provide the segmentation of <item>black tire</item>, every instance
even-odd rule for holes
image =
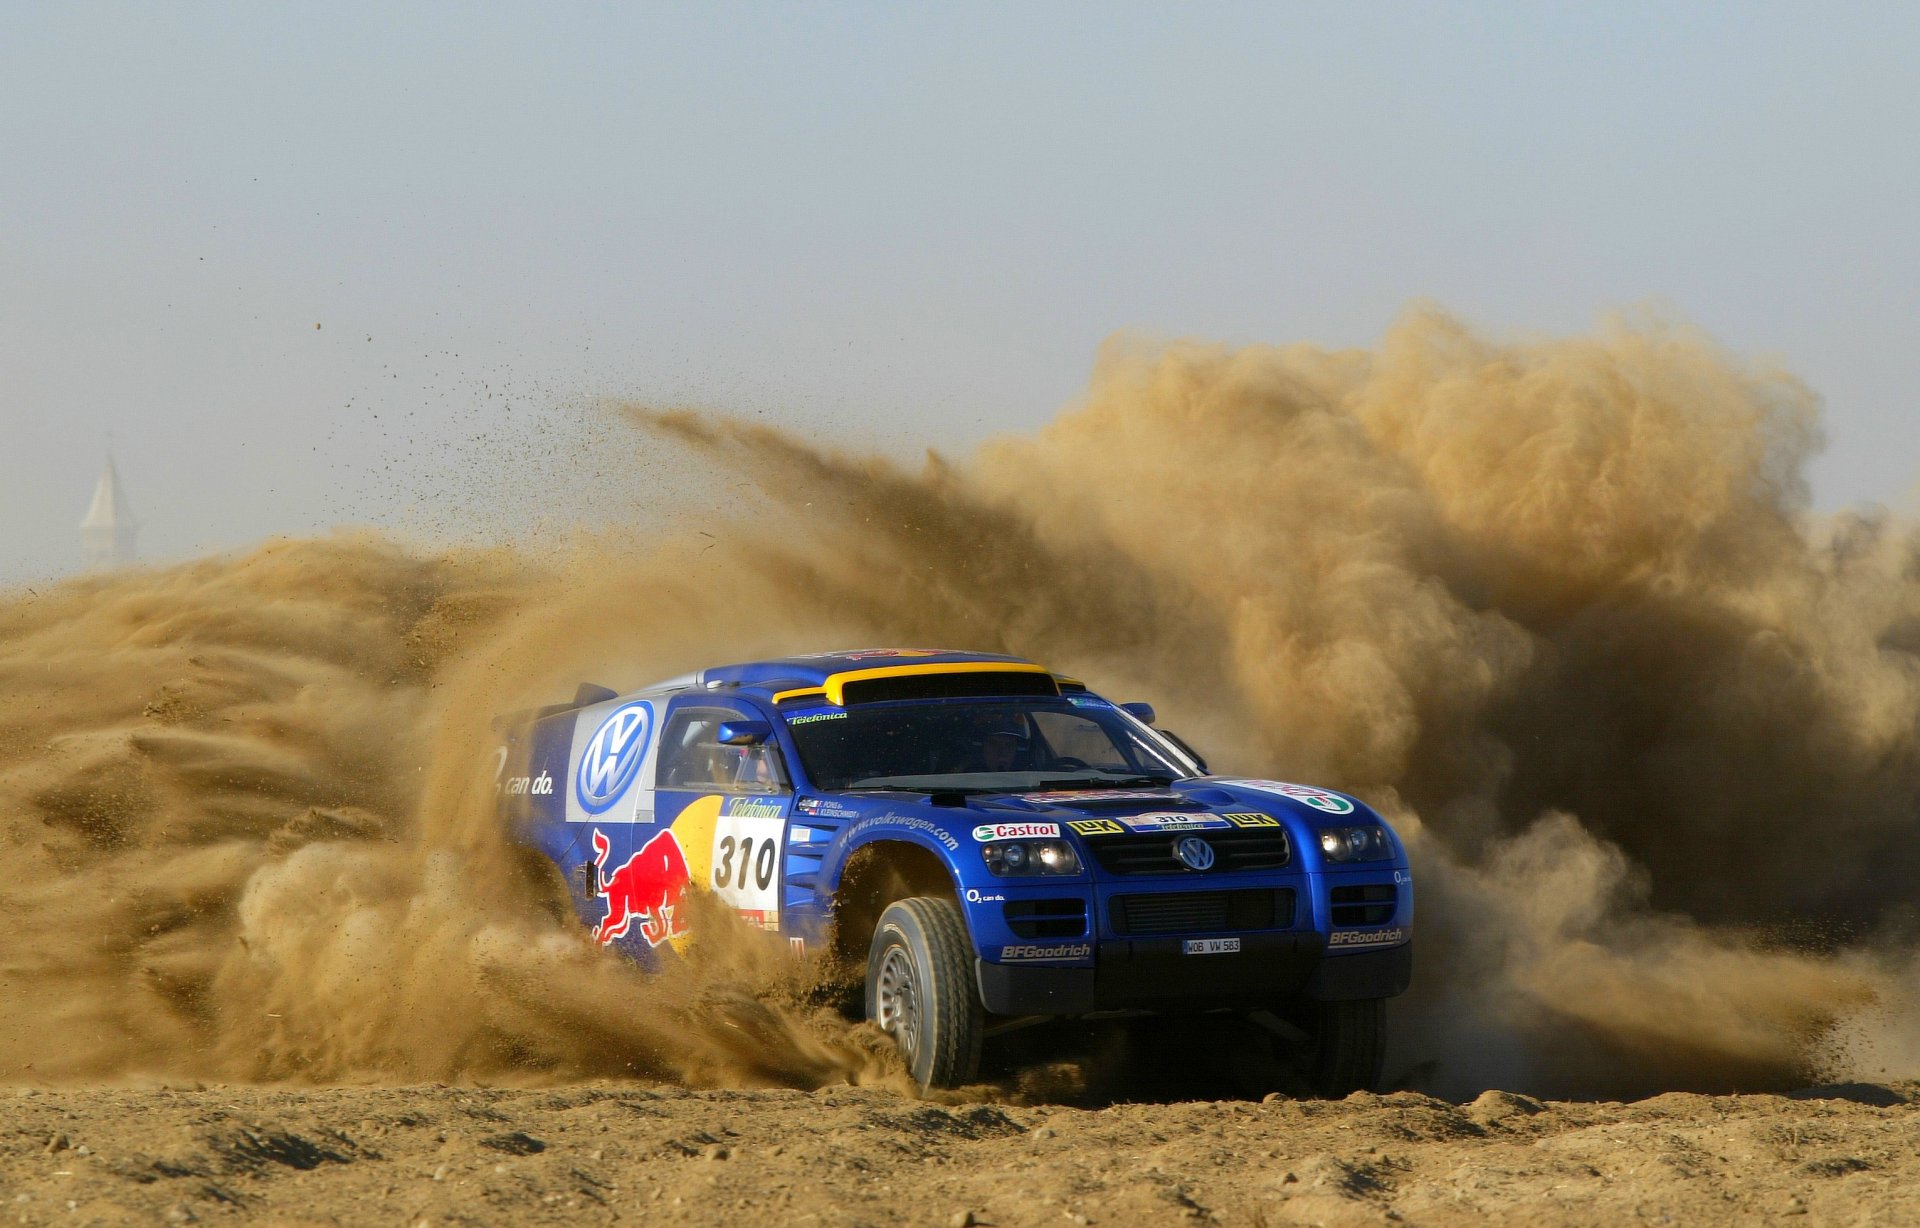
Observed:
[[[894,1038],[914,1079],[922,1088],[952,1088],[972,1080],[978,1070],[985,1015],[974,982],[974,955],[961,914],[953,900],[933,897],[913,897],[890,904],[878,920],[870,946],[866,983],[866,1017]]]
[[[1311,1018],[1312,1045],[1308,1069],[1309,1081],[1316,1095],[1339,1099],[1355,1091],[1374,1091],[1379,1085],[1384,1064],[1386,1037],[1384,998],[1318,1002]]]

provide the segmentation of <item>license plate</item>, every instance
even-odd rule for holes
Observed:
[[[1236,937],[1230,938],[1191,939],[1183,942],[1184,955],[1201,955],[1235,953],[1241,951],[1241,940]]]

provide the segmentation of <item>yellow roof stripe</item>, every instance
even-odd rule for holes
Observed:
[[[895,677],[992,672],[1050,674],[1044,667],[1028,663],[1006,662],[958,662],[887,666],[841,672],[829,676],[822,687],[812,687],[776,693],[772,702],[779,703],[791,698],[802,698],[820,694],[832,705],[844,707],[844,688],[847,683]]]
[[[824,690],[819,687],[810,687],[775,693],[771,701],[777,704],[790,699],[824,695]]]

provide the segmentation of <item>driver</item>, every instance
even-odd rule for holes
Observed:
[[[994,726],[984,734],[981,744],[982,770],[988,772],[1004,772],[1022,770],[1028,758],[1029,735],[1021,725],[1008,723]]]
[[[773,746],[763,744],[738,748],[739,758],[732,777],[736,787],[747,791],[760,792],[773,792],[778,790],[781,782],[781,774],[774,757],[777,752]]]

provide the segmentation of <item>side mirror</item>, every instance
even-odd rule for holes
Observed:
[[[1119,707],[1145,724],[1150,726],[1154,725],[1156,718],[1155,710],[1151,704],[1140,702],[1122,703]]]
[[[763,744],[771,738],[773,732],[771,723],[763,720],[733,720],[721,723],[718,729],[718,741],[722,744],[732,746],[755,746]]]

